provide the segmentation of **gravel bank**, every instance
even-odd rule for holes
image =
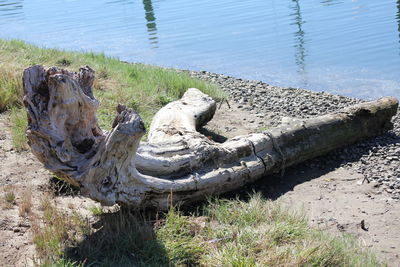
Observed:
[[[199,72],[189,71],[191,76],[216,83],[229,94],[230,101],[234,101],[240,104],[240,108],[253,111],[258,116],[263,116],[267,122],[264,127],[279,126],[283,117],[307,118],[328,113],[350,105],[362,102],[364,100],[320,92],[316,92],[295,88],[286,88],[274,86],[258,81],[254,81],[235,78],[229,76],[211,73],[204,71]],[[390,193],[394,199],[400,199],[400,119],[399,112],[394,118],[394,130],[384,135],[335,151],[323,156],[305,163],[312,168],[326,168],[326,166],[341,166],[355,172],[363,174],[367,181],[376,183],[381,189]]]

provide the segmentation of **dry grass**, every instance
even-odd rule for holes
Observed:
[[[52,266],[55,264],[59,266],[77,266],[70,261],[62,259],[64,254],[63,249],[67,246],[72,246],[85,235],[89,233],[90,229],[86,220],[76,212],[68,215],[57,208],[51,196],[46,194],[40,201],[40,209],[42,212],[42,216],[34,215],[30,217],[32,228],[33,241],[36,246],[36,250],[39,264],[46,266]]]
[[[21,199],[19,203],[18,202],[19,211],[19,215],[22,217],[27,217],[30,215],[31,215],[33,205],[32,200],[32,192],[30,188],[26,189],[21,193]]]

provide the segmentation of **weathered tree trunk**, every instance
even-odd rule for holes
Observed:
[[[265,132],[235,137],[222,144],[216,143],[195,130],[207,123],[214,115],[216,104],[210,97],[193,88],[189,89],[180,100],[172,102],[161,109],[155,116],[151,125],[147,143],[140,143],[140,139],[146,131],[138,113],[121,105],[117,107],[118,112],[110,132],[104,132],[99,128],[95,114],[99,103],[94,97],[91,88],[94,77],[94,71],[88,67],[82,68],[78,74],[55,68],[47,70],[40,66],[34,66],[25,70],[23,80],[25,94],[24,101],[28,113],[29,123],[27,134],[32,151],[47,168],[71,183],[80,186],[83,194],[106,205],[121,203],[141,207],[151,207],[167,208],[170,203],[186,203],[203,198],[207,195],[219,194],[236,189],[267,174],[361,140],[382,134],[392,128],[391,117],[397,113],[398,101],[391,97],[352,106],[334,113],[306,120],[297,120]]]

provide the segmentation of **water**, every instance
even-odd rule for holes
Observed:
[[[329,0],[311,1],[289,0],[258,0],[248,1],[226,0],[183,1],[173,0],[88,0],[84,1],[72,0],[0,0],[0,38],[18,38],[41,46],[60,48],[70,50],[103,52],[127,61],[148,63],[156,65],[222,73],[248,79],[260,80],[275,85],[298,87],[364,98],[374,98],[386,95],[400,96],[400,0]]]

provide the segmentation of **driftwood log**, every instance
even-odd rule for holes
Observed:
[[[361,140],[382,134],[392,128],[391,117],[397,113],[398,101],[394,98],[389,97],[370,102],[355,105],[333,113],[306,120],[296,120],[268,131],[235,137],[223,143],[216,143],[196,130],[212,119],[217,105],[213,99],[194,88],[188,89],[182,98],[163,107],[154,117],[148,135],[148,142],[139,142],[145,132],[144,125],[139,115],[133,110],[121,105],[117,107],[117,115],[109,132],[103,132],[97,124],[96,113],[99,103],[93,96],[92,85],[94,78],[94,71],[88,67],[81,68],[78,74],[52,67],[46,71],[42,66],[34,66],[24,70],[23,83],[25,96],[24,101],[28,115],[28,127],[26,132],[32,151],[45,167],[72,184],[80,187],[83,194],[106,205],[125,204],[140,207],[156,207],[164,209],[171,203],[186,203],[203,198],[207,195],[219,194],[236,189],[267,174]]]

